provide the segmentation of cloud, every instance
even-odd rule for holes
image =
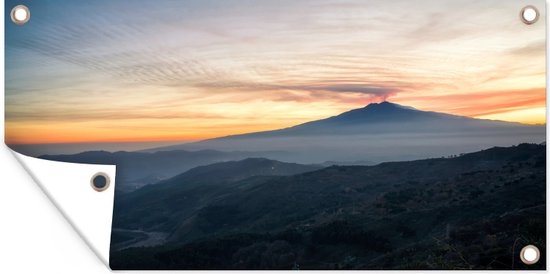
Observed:
[[[449,113],[466,116],[475,117],[501,113],[505,113],[511,111],[531,109],[532,108],[545,107],[546,92],[544,87],[538,88],[514,90],[497,90],[474,92],[466,92],[449,94],[433,95],[419,95],[409,96],[405,94],[398,99],[399,102],[410,102],[427,110],[435,110],[442,111],[439,109],[434,109],[433,106],[439,106]]]
[[[205,113],[197,113],[184,111],[180,111],[176,113],[167,112],[152,105],[147,112],[140,111],[140,108],[117,109],[109,111],[107,110],[98,110],[94,111],[74,109],[70,111],[71,115],[67,115],[67,109],[47,108],[40,112],[32,111],[10,111],[6,113],[6,119],[13,121],[48,121],[63,122],[68,121],[75,122],[109,120],[130,120],[149,119],[168,120],[175,119],[194,120],[217,120],[230,119],[230,117],[222,115]]]
[[[520,46],[509,50],[509,53],[520,57],[529,57],[527,56],[540,58],[545,53],[546,49],[546,40],[544,39],[540,39],[542,40],[535,41],[528,44],[524,46]]]
[[[543,96],[517,93],[482,92],[472,96],[473,91],[526,90],[540,87],[544,80],[544,23],[525,27],[518,18],[517,2],[459,0],[450,2],[431,0],[416,1],[352,0],[255,1],[249,0],[208,1],[204,0],[175,1],[121,1],[98,0],[91,3],[63,2],[64,9],[51,9],[56,2],[38,1],[30,3],[34,18],[23,28],[6,24],[6,121],[35,123],[43,127],[55,127],[55,121],[72,122],[78,127],[82,122],[95,121],[105,125],[122,123],[125,118],[143,122],[152,127],[163,120],[207,120],[223,131],[224,121],[243,119],[253,126],[260,122],[268,124],[277,119],[285,126],[334,114],[372,102],[389,99],[417,107],[429,106],[433,110],[446,112],[453,110],[469,115],[497,112],[516,107],[527,107],[544,102]],[[274,117],[273,109],[279,110],[279,116]],[[117,11],[116,17],[105,11]]]
[[[387,96],[398,92],[398,90],[394,88],[378,87],[374,86],[358,85],[349,84],[347,85],[339,85],[319,87],[319,89],[329,91],[338,92],[342,92],[361,93],[374,95],[381,96]]]

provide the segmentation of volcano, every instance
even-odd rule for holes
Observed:
[[[318,163],[326,161],[352,161],[367,160],[376,162],[410,160],[434,157],[442,157],[485,149],[496,146],[508,146],[523,143],[542,143],[545,139],[545,126],[481,119],[436,112],[425,111],[389,102],[369,104],[365,107],[348,111],[339,115],[282,129],[221,137],[198,142],[154,149],[148,151],[179,150],[194,150],[211,149],[223,151],[282,151],[289,152],[282,158],[277,160],[305,163]]]

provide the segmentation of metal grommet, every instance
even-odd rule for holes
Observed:
[[[538,262],[540,258],[540,251],[536,246],[532,245],[527,245],[521,250],[520,254],[520,258],[523,263],[528,265],[532,265]]]
[[[11,19],[15,24],[22,25],[26,23],[30,20],[30,11],[27,6],[23,5],[17,5],[12,9],[10,13]]]
[[[97,173],[93,176],[92,177],[90,181],[91,186],[95,191],[100,192],[104,191],[108,189],[110,184],[110,180],[109,176],[106,173],[100,172],[98,173]]]
[[[540,13],[537,8],[531,5],[528,5],[521,10],[520,14],[520,18],[525,24],[530,25],[531,25],[535,23],[539,20],[540,14]]]

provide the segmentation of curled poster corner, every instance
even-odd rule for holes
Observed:
[[[98,257],[108,266],[111,236],[111,230],[115,188],[116,165],[108,165],[77,164],[45,160],[22,155],[10,149],[14,155],[44,192]],[[91,178],[100,171],[110,177],[110,187],[104,191],[97,193],[91,186]]]

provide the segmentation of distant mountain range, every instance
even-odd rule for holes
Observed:
[[[267,158],[275,160],[302,164],[343,165],[373,165],[381,162],[411,160],[452,155],[484,149],[495,146],[508,146],[520,143],[542,143],[545,139],[545,126],[476,119],[434,112],[426,112],[388,102],[384,102],[349,111],[336,116],[283,129],[224,137],[206,140],[199,142],[147,150],[139,152],[115,152],[93,151],[70,155],[46,155],[39,157],[44,159],[77,163],[102,164],[116,164],[118,172],[117,179],[117,190],[126,192],[135,190],[148,184],[153,184],[199,166],[220,162],[242,160],[248,158]]]
[[[532,242],[545,248],[545,189],[546,145],[524,144],[506,148],[497,147],[456,157],[385,163],[374,166],[335,166],[324,168],[285,163],[264,159],[253,159],[222,163],[196,168],[170,179],[116,198],[113,227],[119,232],[113,234],[113,241],[119,249],[112,249],[111,264],[112,269],[290,269],[298,265],[303,269],[508,269],[522,266],[511,261],[520,250],[510,250],[517,239],[519,247]],[[166,235],[159,247],[138,247],[140,239],[147,239],[151,233]],[[123,249],[124,242],[134,243],[133,248]],[[135,240],[124,230],[138,233]]]
[[[539,143],[545,141],[545,125],[530,125],[508,122],[478,119],[435,112],[428,112],[388,102],[369,104],[363,108],[349,111],[336,116],[283,129],[222,137],[198,142],[147,150],[149,152],[171,150],[190,150],[211,149],[223,151],[257,151],[266,150],[285,151],[289,153],[276,160],[303,163],[318,163],[328,161],[346,162],[353,161],[367,161],[376,162],[417,159],[455,154],[483,149],[495,146],[508,146],[524,142]]]
[[[285,153],[279,152],[270,152],[266,151],[258,152],[240,152],[236,151],[228,152],[209,150],[189,151],[176,150],[172,151],[161,151],[152,153],[136,152],[117,152],[93,151],[70,155],[44,155],[39,157],[43,159],[75,163],[100,164],[117,165],[117,191],[121,191],[126,192],[135,190],[148,184],[153,184],[165,179],[172,177],[195,167],[205,165],[226,161],[242,160],[247,158],[260,157],[281,157]]]

